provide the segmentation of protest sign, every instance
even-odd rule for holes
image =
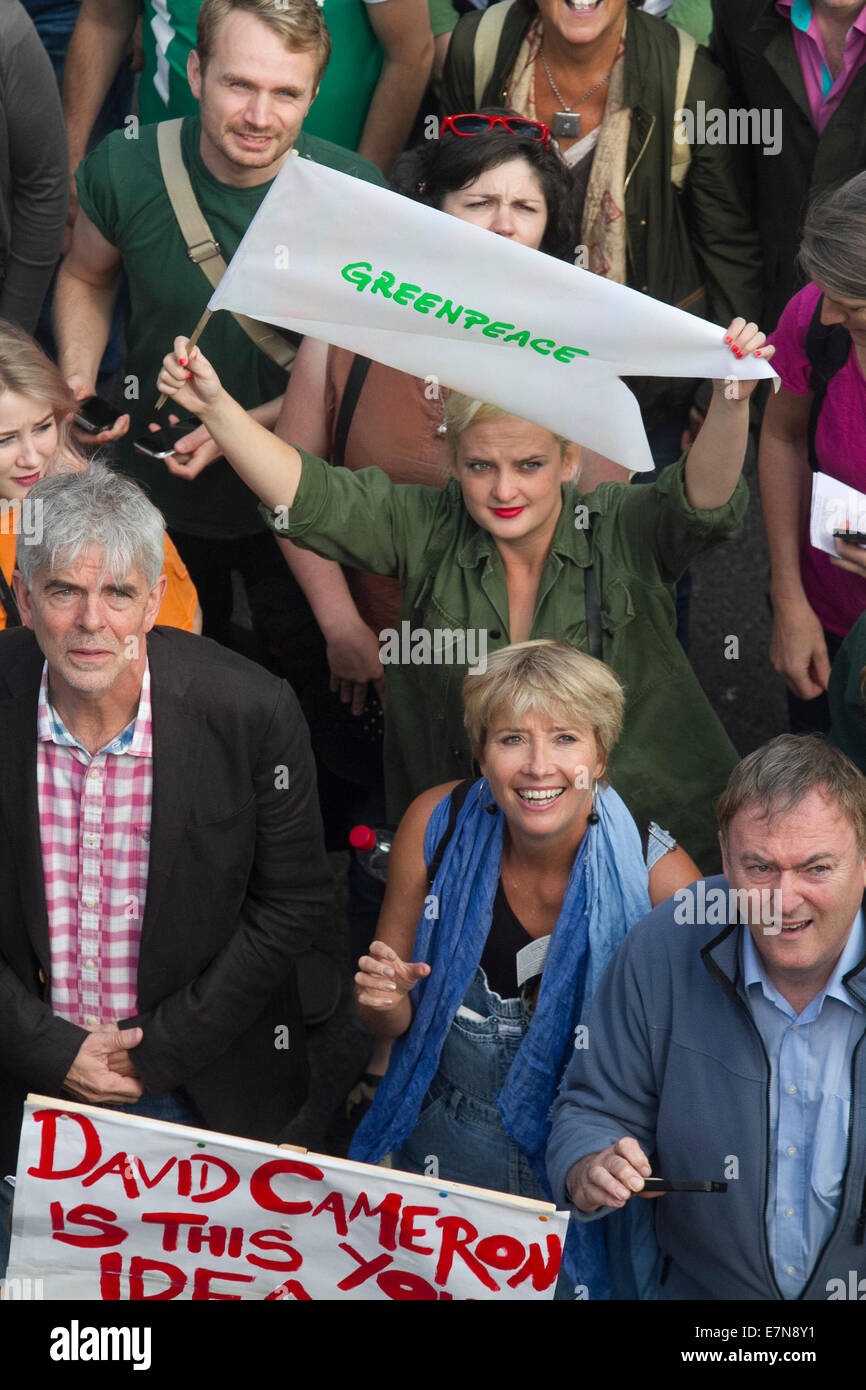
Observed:
[[[381,1300],[550,1299],[553,1295],[569,1216],[550,1205],[386,1169],[137,1117],[107,1109],[29,1095],[24,1111],[15,1194],[9,1278],[42,1280],[43,1297],[94,1300]]]
[[[636,401],[619,376],[752,378],[776,375],[762,359],[735,360],[723,342],[724,330],[647,296],[394,193],[302,158],[287,159],[208,304],[210,309],[228,309],[323,340],[434,383],[452,387],[566,436],[638,472],[654,468]]]

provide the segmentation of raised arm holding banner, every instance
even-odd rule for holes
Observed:
[[[565,436],[639,472],[654,468],[636,402],[620,376],[673,376],[745,379],[776,376],[766,361],[731,362],[717,326],[584,270],[519,245],[393,193],[301,159],[285,164],[238,248],[208,306],[242,313],[353,350],[413,375],[436,380]]]

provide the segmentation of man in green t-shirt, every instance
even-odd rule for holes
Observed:
[[[190,260],[162,178],[157,149],[157,125],[141,127],[133,140],[123,131],[114,132],[84,161],[77,175],[80,205],[70,251],[62,266],[55,301],[55,328],[61,369],[79,399],[91,394],[108,332],[119,270],[124,267],[132,298],[123,385],[128,412],[97,440],[116,440],[118,466],[141,483],[159,508],[200,592],[206,634],[227,642],[232,601],[231,571],[242,573],[255,627],[268,644],[291,649],[294,628],[305,634],[313,625],[272,537],[263,528],[254,497],[221,458],[189,480],[174,454],[172,467],[134,451],[131,443],[153,421],[158,369],[177,332],[192,332],[213,292],[203,270]],[[330,43],[316,0],[293,0],[286,9],[258,0],[224,0],[204,0],[199,19],[199,47],[189,58],[189,81],[200,103],[200,117],[184,120],[181,142],[183,159],[201,209],[227,263],[281,167],[292,153],[381,184],[379,171],[358,156],[299,132],[328,58]],[[286,379],[284,371],[258,348],[230,314],[220,312],[207,323],[202,344],[241,403],[267,426],[275,424]]]
[[[333,42],[332,56],[304,130],[362,154],[386,172],[407,141],[429,78],[434,38],[456,25],[457,15],[447,0],[428,0],[416,0],[323,0],[322,13]],[[142,70],[138,87],[138,120],[144,125],[175,117],[198,114],[198,104],[187,78],[187,59],[196,42],[196,26],[201,0],[82,0],[66,63],[63,97],[72,174],[85,154],[93,123],[131,40],[137,19],[141,17]]]

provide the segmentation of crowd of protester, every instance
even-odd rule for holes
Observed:
[[[6,0],[0,25],[0,1040],[0,1275],[5,1269],[22,1100],[31,1091],[273,1142],[286,1138],[310,1088],[304,1031],[327,1014],[310,948],[334,910],[334,851],[361,825],[348,868],[346,949],[354,976],[359,1083],[350,1096],[353,1159],[558,1204],[571,1212],[557,1298],[815,1300],[866,1259],[866,522],[847,516],[829,553],[814,546],[810,499],[821,475],[866,497],[866,4],[860,0],[456,0]],[[337,346],[221,310],[198,347],[189,335],[281,168],[292,154],[377,186],[711,322],[731,360],[768,360],[780,381],[630,377],[656,470],[645,475],[507,410]],[[770,564],[771,663],[787,683],[789,728],[742,760],[689,662],[689,564],[738,534],[750,499],[741,470],[754,441]],[[386,631],[482,633],[484,658],[420,664],[383,654]]]

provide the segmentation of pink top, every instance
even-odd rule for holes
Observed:
[[[136,719],[115,739],[92,756],[70,735],[49,700],[47,662],[40,687],[37,711],[37,788],[46,902],[49,926],[52,1012],[82,1027],[111,1024],[137,1013],[137,973],[141,927],[148,874],[152,784],[152,734],[149,668],[145,671]]]
[[[817,428],[816,448],[822,471],[866,494],[866,383],[853,348],[845,365],[830,380]],[[807,597],[825,629],[845,636],[866,608],[866,580],[833,566],[828,555],[813,548],[808,539],[808,515],[801,543],[801,575]],[[810,283],[789,301],[770,340],[777,348],[772,363],[787,391],[800,396],[808,394],[810,369],[804,348],[808,327],[822,291]]]
[[[826,52],[818,23],[813,11],[811,0],[777,0],[776,11],[792,21],[794,46],[802,73],[816,131],[821,134],[850,86],[857,71],[866,61],[866,6],[862,9],[847,34],[843,54],[843,67],[834,83],[826,61]]]

